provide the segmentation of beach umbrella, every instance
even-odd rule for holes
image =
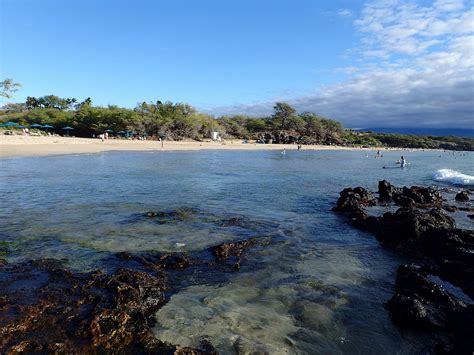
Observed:
[[[0,125],[0,126],[5,127],[15,127],[20,125],[16,122],[8,121],[10,122],[7,122],[3,124]]]
[[[125,134],[128,132],[124,131],[120,131],[116,133],[120,134]]]
[[[19,125],[18,128],[25,128],[25,126],[21,125]]]
[[[113,133],[114,131],[110,129],[106,129],[108,130],[105,130],[105,132],[109,133]]]
[[[51,128],[53,128],[55,127],[47,124],[46,124],[41,127],[49,129]]]
[[[35,123],[35,124],[30,125],[30,128],[42,128],[43,126],[43,125]]]
[[[67,135],[68,137],[69,135],[70,130],[74,130],[75,129],[69,126],[66,126],[61,129],[64,130],[65,130]]]

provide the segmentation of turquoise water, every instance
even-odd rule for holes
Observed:
[[[277,151],[217,151],[150,153],[113,153],[6,159],[0,160],[0,245],[9,262],[46,257],[61,259],[71,268],[81,271],[108,267],[102,262],[112,253],[122,251],[178,251],[197,252],[222,242],[252,237],[269,239],[269,244],[249,251],[240,271],[231,275],[224,281],[190,285],[171,297],[167,305],[158,312],[155,333],[160,339],[183,345],[198,344],[200,337],[206,335],[217,348],[225,353],[242,353],[259,350],[273,353],[421,353],[429,343],[429,338],[398,329],[392,324],[383,305],[392,295],[396,268],[403,260],[397,254],[381,247],[372,235],[350,228],[342,217],[331,211],[341,189],[350,186],[363,186],[375,191],[378,180],[386,179],[396,185],[434,185],[453,189],[448,198],[460,188],[449,183],[454,180],[434,181],[435,173],[441,169],[450,169],[470,176],[474,175],[473,153],[403,152],[410,165],[405,169],[381,169],[384,165],[393,167],[401,152],[384,152],[384,158],[366,157],[366,151],[290,151],[284,155]],[[187,207],[193,211],[186,220],[161,225],[140,216],[146,211],[169,210]],[[236,216],[246,221],[242,226],[227,227],[215,222]],[[461,227],[473,228],[463,211],[454,214]]]

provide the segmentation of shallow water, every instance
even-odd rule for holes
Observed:
[[[421,353],[429,343],[429,337],[400,330],[392,324],[383,305],[392,295],[396,268],[403,260],[396,254],[381,247],[372,235],[350,228],[342,217],[331,211],[341,189],[350,186],[363,186],[376,191],[378,180],[386,179],[396,185],[433,185],[452,188],[451,200],[459,187],[433,180],[438,169],[450,169],[468,175],[474,175],[473,153],[403,152],[410,164],[406,169],[382,169],[383,165],[394,166],[400,152],[384,152],[384,158],[366,157],[366,151],[291,151],[283,155],[276,151],[231,152],[225,151],[150,153],[111,153],[30,158],[0,159],[0,251],[11,262],[34,258],[49,257],[61,259],[71,268],[81,270],[109,267],[103,262],[111,253],[121,251],[184,251],[197,252],[222,242],[252,237],[269,240],[268,244],[250,249],[239,272],[233,273],[224,281],[210,280],[204,284],[191,284],[173,296],[157,314],[155,333],[160,339],[183,345],[195,345],[205,335],[223,353],[243,353],[261,350],[274,354],[297,353]],[[141,217],[145,211],[169,210],[178,208],[188,211],[184,219],[164,224]],[[460,227],[473,228],[464,211],[455,214]],[[218,222],[236,216],[244,222],[236,226],[227,226]]]

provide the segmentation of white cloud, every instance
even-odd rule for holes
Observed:
[[[349,79],[338,84],[324,87],[315,93],[288,101],[301,111],[311,111],[340,120],[347,126],[413,126],[474,128],[474,9],[468,6],[460,0],[438,0],[429,5],[420,5],[411,1],[393,0],[380,0],[367,3],[364,7],[360,16],[354,22],[354,26],[361,36],[360,44],[356,52],[363,65],[357,68],[353,67],[342,68],[338,71],[351,75]],[[215,113],[240,113],[245,112],[258,115],[270,113],[273,103],[267,102],[248,105],[238,105],[214,110]]]
[[[337,12],[337,16],[338,15],[342,17],[352,17],[353,15],[352,11],[348,9],[344,8],[343,9],[339,9]]]

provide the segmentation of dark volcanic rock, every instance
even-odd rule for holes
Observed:
[[[208,347],[204,350],[181,348],[162,342],[154,337],[150,329],[154,322],[153,315],[164,303],[166,286],[164,279],[161,275],[119,268],[113,275],[107,275],[100,272],[86,273],[71,273],[55,261],[40,260],[21,264],[10,264],[0,268],[0,287],[2,294],[0,309],[0,353],[31,352],[88,353],[134,353],[191,354],[216,353]]]
[[[356,187],[355,189],[347,188],[340,192],[340,196],[334,209],[336,211],[343,212],[353,217],[358,218],[363,218],[367,217],[367,215],[363,208],[365,206],[373,206],[377,204],[371,192],[361,187]]]
[[[425,238],[429,238],[429,235],[432,231],[440,229],[451,229],[455,227],[454,220],[440,209],[435,209],[425,212],[408,208],[400,208],[395,213],[387,212],[382,217],[370,217],[355,222],[355,226],[370,230],[376,234],[378,238],[392,246],[407,246],[420,243]]]
[[[368,215],[359,198],[354,197],[351,189],[344,189],[341,193],[336,210],[344,212],[352,217],[351,222],[356,227],[371,231],[385,244],[415,258],[423,267],[411,265],[402,265],[399,269],[397,277],[396,292],[387,305],[394,321],[402,326],[420,328],[436,332],[439,342],[435,352],[447,352],[472,354],[474,350],[474,324],[473,320],[474,305],[467,305],[446,291],[439,285],[429,280],[428,273],[438,275],[441,279],[459,287],[469,298],[474,299],[474,231],[470,230],[457,229],[453,218],[447,215],[444,211],[464,210],[464,208],[441,204],[443,200],[439,192],[431,188],[416,187],[398,189],[386,181],[379,181],[379,194],[381,200],[392,199],[395,203],[404,206],[395,212],[387,212],[378,217]],[[430,210],[426,207],[435,207]]]
[[[381,200],[387,200],[392,198],[394,194],[396,195],[401,193],[401,189],[394,186],[387,181],[385,180],[380,180],[378,184],[378,190],[379,196]]]
[[[449,342],[441,341],[437,348],[450,352],[455,348],[459,351],[474,350],[474,340],[472,336],[474,332],[474,322],[468,320],[473,314],[473,309],[471,305],[468,306],[463,302],[448,292],[441,286],[429,280],[426,272],[422,270],[422,266],[412,265],[401,265],[398,270],[396,284],[396,294],[386,303],[392,318],[397,324],[405,327],[425,329],[438,332],[436,336],[448,336]],[[467,333],[472,335],[466,337]]]
[[[455,212],[459,209],[455,206],[451,205],[442,205],[441,208],[446,211],[449,212]]]
[[[456,202],[457,201],[464,202],[469,201],[469,193],[466,191],[462,191],[458,193],[457,193],[455,197]]]
[[[434,189],[429,187],[428,188],[416,186],[409,187],[403,187],[401,193],[393,195],[393,200],[398,204],[404,206],[411,206],[426,207],[439,206],[442,202],[442,198],[440,193]]]
[[[151,270],[185,269],[190,266],[193,262],[191,258],[187,255],[183,253],[150,253],[134,254],[127,252],[122,252],[115,255],[119,258],[126,260],[133,260],[139,263],[147,268]]]
[[[384,179],[378,183],[378,188],[379,198],[382,200],[388,200],[392,199],[395,203],[402,206],[421,207],[431,207],[440,206],[443,201],[440,192],[430,187],[429,188],[417,186],[399,188],[394,186]]]
[[[231,243],[223,243],[213,248],[214,255],[220,260],[224,260],[229,258],[231,256],[242,256],[246,249],[248,249],[254,242],[250,240],[245,240],[237,242]]]
[[[144,216],[153,219],[155,223],[160,224],[175,223],[190,220],[197,212],[196,210],[189,208],[177,208],[179,209],[160,211],[149,211],[144,214]]]
[[[213,248],[212,249],[213,254],[219,262],[223,263],[229,267],[233,270],[239,270],[241,266],[241,257],[248,248],[255,244],[255,239],[248,239],[242,241],[230,243],[223,243]]]
[[[425,274],[420,271],[422,267],[412,264],[410,265],[401,265],[398,270],[396,285],[396,293],[387,304],[394,320],[398,323],[403,325],[412,327],[435,328],[446,328],[449,321],[454,311],[467,307],[464,303],[446,291],[441,286],[430,281]]]

